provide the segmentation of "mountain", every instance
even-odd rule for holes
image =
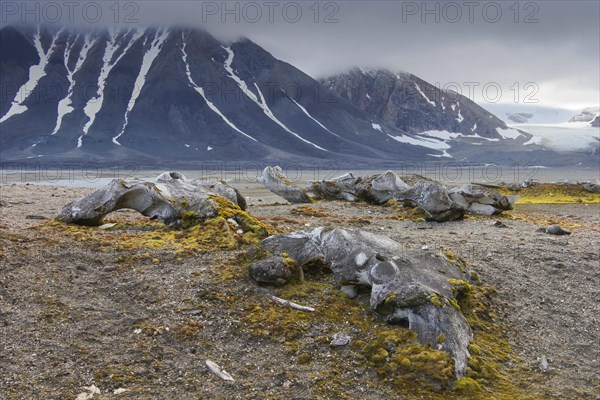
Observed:
[[[142,167],[172,166],[195,168],[205,162],[295,162],[312,165],[316,162],[335,162],[338,166],[373,167],[416,161],[460,160],[504,163],[532,161],[541,163],[569,163],[569,158],[557,157],[531,141],[531,135],[506,127],[502,121],[465,98],[437,90],[431,85],[410,74],[394,75],[386,72],[353,74],[364,80],[364,88],[344,92],[331,80],[317,81],[288,63],[277,59],[251,40],[244,38],[232,43],[221,42],[203,30],[186,28],[110,29],[56,28],[8,25],[0,30],[0,86],[2,90],[0,109],[0,159],[4,162],[104,163],[133,162]],[[372,95],[372,103],[361,99]]]
[[[231,44],[221,43],[206,32],[196,29],[97,30],[87,31],[5,27],[0,32],[1,45],[0,76],[4,100],[0,109],[1,151],[2,159],[32,158],[105,161],[126,159],[144,162],[200,162],[206,160],[272,160],[315,159],[364,161],[381,160],[426,159],[442,153],[434,148],[408,144],[393,139],[415,140],[412,135],[392,127],[385,127],[387,134],[373,128],[372,118],[348,102],[333,95],[312,78],[290,65],[277,59],[247,38]]]
[[[400,129],[413,133],[420,133],[428,131],[446,131],[468,135],[477,135],[488,138],[502,138],[497,129],[508,129],[505,123],[467,98],[455,92],[444,91],[409,73],[394,73],[384,69],[368,70],[354,68],[347,73],[320,80],[324,85],[339,96],[349,101],[368,113]]]
[[[598,116],[600,116],[600,107],[588,107],[578,112],[578,114],[572,117],[568,122],[588,122],[592,124]]]

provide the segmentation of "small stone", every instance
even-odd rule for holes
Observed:
[[[542,355],[540,363],[540,367],[542,370],[543,371],[547,371],[549,367],[549,363],[547,357],[544,355]]]
[[[227,221],[229,223],[236,227],[240,225],[232,218],[228,218]]]
[[[545,230],[545,231],[547,234],[556,235],[569,235],[572,233],[563,229],[558,225],[549,225]]]
[[[508,226],[501,221],[497,220],[492,223],[492,226],[500,228],[508,228],[506,227]]]
[[[292,382],[289,380],[285,380],[282,385],[282,386],[284,389],[288,389],[292,386]]]
[[[40,220],[46,220],[50,218],[44,217],[46,216],[34,215],[26,215],[25,219]]]
[[[351,338],[349,335],[342,333],[338,333],[334,334],[332,339],[330,343],[330,346],[335,347],[339,347],[348,345],[350,342]]]
[[[291,271],[285,263],[284,257],[278,256],[274,256],[269,258],[255,262],[250,266],[249,273],[252,278],[257,282],[279,285],[285,285],[291,278]]]

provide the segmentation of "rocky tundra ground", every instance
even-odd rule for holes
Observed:
[[[256,246],[254,236],[238,242],[221,239],[219,229],[206,223],[190,230],[176,231],[132,211],[121,210],[108,215],[104,221],[116,224],[105,228],[72,226],[51,220],[63,206],[94,189],[31,185],[3,185],[0,190],[0,399],[136,398],[277,399],[377,399],[450,398],[597,399],[600,395],[599,359],[600,271],[600,207],[598,194],[579,194],[570,198],[556,189],[546,192],[526,191],[514,209],[495,216],[466,216],[463,220],[440,223],[425,221],[420,211],[392,202],[382,206],[340,201],[323,201],[308,205],[291,205],[255,184],[235,185],[247,197],[249,214],[255,216],[269,233],[284,233],[321,227],[360,229],[389,236],[410,250],[430,251],[465,267],[476,281],[458,304],[474,332],[466,376],[457,382],[452,372],[452,360],[444,353],[416,343],[414,333],[403,326],[388,325],[368,308],[368,292],[350,300],[336,285],[326,268],[309,268],[284,287],[259,286],[248,277],[248,251]],[[573,234],[557,237],[536,230],[556,223]],[[298,310],[271,301],[271,295],[316,309],[312,312]],[[205,360],[215,362],[235,380],[225,381],[210,371]],[[348,337],[348,343],[333,340]]]

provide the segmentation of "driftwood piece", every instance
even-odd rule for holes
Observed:
[[[205,363],[206,365],[211,372],[224,381],[235,382],[234,378],[217,364],[212,361],[206,358]]]
[[[290,307],[297,310],[309,312],[315,312],[315,309],[311,307],[305,306],[300,305],[296,303],[288,301],[272,295],[273,296],[270,296],[271,300],[272,300],[279,304]]]

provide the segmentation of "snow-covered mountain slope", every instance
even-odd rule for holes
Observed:
[[[348,100],[371,115],[381,119],[391,125],[412,133],[420,133],[433,130],[443,130],[468,136],[479,136],[487,138],[502,138],[496,129],[508,129],[505,123],[467,98],[454,92],[446,92],[409,73],[394,73],[384,69],[368,70],[355,68],[346,73],[323,79],[323,84],[341,97]]]
[[[205,160],[259,160],[306,159],[351,160],[356,162],[434,159],[444,152],[417,143],[408,144],[393,138],[414,138],[412,134],[379,121],[384,131],[373,129],[373,118],[350,103],[334,95],[316,81],[292,66],[275,58],[248,38],[232,43],[222,43],[203,30],[178,28],[106,30],[48,29],[32,27],[6,27],[1,30],[0,78],[5,101],[0,105],[1,153],[3,160],[37,158],[67,160],[170,160],[195,162]]]
[[[539,164],[570,162],[568,157],[553,157],[539,145],[531,144],[531,136],[508,127],[494,116],[463,98],[454,99],[433,91],[433,86],[411,75],[374,79],[376,90],[364,93],[374,100],[366,105],[341,92],[330,81],[326,86],[289,64],[278,60],[254,42],[244,39],[231,43],[222,43],[203,30],[182,28],[116,29],[39,28],[40,27],[5,27],[0,30],[0,86],[3,92],[0,107],[0,159],[4,162],[134,162],[144,166],[177,165],[194,167],[206,161],[312,162],[316,160],[362,167],[370,167],[410,161],[470,161],[503,163],[533,161]],[[412,92],[414,98],[379,111],[386,88],[394,92],[386,98],[392,103],[403,99],[395,93]]]

